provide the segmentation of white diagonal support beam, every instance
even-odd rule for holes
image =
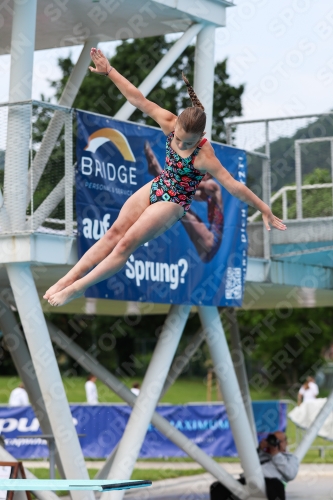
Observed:
[[[253,496],[262,498],[266,498],[264,477],[257,452],[255,447],[251,429],[244,405],[230,353],[217,307],[209,306],[201,307],[197,309],[205,333],[213,364],[215,373],[221,389],[233,436],[241,462],[248,487]]]
[[[226,312],[226,317],[230,325],[231,343],[232,350],[231,354],[236,374],[249,422],[251,427],[255,446],[258,447],[258,441],[256,428],[250,392],[246,370],[244,354],[242,348],[238,324],[236,312],[233,308],[228,308]]]
[[[39,206],[37,210],[33,212],[30,220],[26,224],[27,229],[30,229],[35,232],[65,197],[65,225],[66,235],[72,236],[73,232],[73,195],[74,173],[72,143],[72,114],[67,114],[65,118],[66,135],[65,142],[65,175]]]
[[[188,46],[192,40],[202,29],[203,25],[199,24],[195,24],[191,26],[171,48],[159,62],[146,78],[139,86],[138,88],[144,96],[147,96],[183,52]],[[131,115],[137,108],[127,101],[114,116],[115,119],[124,120],[128,120]]]
[[[34,192],[42,175],[65,121],[65,112],[61,111],[55,111],[54,115],[51,120],[45,132],[39,149],[36,154],[31,168],[29,174],[27,200],[26,204],[29,206],[31,194],[30,189],[32,185],[32,192]],[[99,40],[98,37],[91,37],[86,41],[78,60],[74,67],[63,92],[59,100],[59,105],[68,107],[72,106],[87,71],[90,58],[90,51],[91,47],[97,45]]]
[[[168,374],[164,385],[160,395],[159,402],[183,371],[190,360],[202,343],[205,338],[201,327],[190,341],[183,352],[178,356],[175,359],[170,369]],[[119,445],[117,445],[107,459],[103,467],[95,477],[103,479],[107,477],[111,468],[113,462]]]
[[[248,497],[247,490],[228,473],[223,468],[183,434],[174,427],[164,418],[155,411],[153,414],[151,421],[154,426],[177,446],[210,473],[219,481],[242,500],[246,500]],[[119,380],[96,360],[93,356],[86,352],[51,323],[47,322],[48,327],[52,341],[74,359],[87,371],[94,375],[128,404],[133,407],[137,398],[124,383]],[[96,477],[102,479],[106,478],[111,467],[112,461],[109,456],[106,464]]]
[[[64,197],[65,193],[65,178],[60,180],[60,181],[48,196],[44,200],[38,208],[32,215],[32,222],[27,220],[27,229],[31,228],[34,232],[40,227],[45,220],[53,211],[58,205]]]
[[[83,455],[66,396],[59,369],[48,331],[35,284],[29,264],[7,264],[6,268],[18,311],[29,349],[46,409],[51,425],[57,449],[67,478],[76,479],[89,479]],[[72,500],[94,500],[94,494],[90,492],[71,491]]]
[[[17,371],[24,385],[29,397],[30,402],[41,427],[43,434],[52,434],[52,428],[46,410],[40,389],[33,366],[30,354],[23,335],[15,316],[9,305],[1,298],[0,301],[0,327],[3,333],[6,346],[10,353]],[[55,457],[58,470],[62,478],[65,477],[58,452]]]
[[[295,454],[301,462],[309,449],[311,447],[312,443],[317,436],[319,432],[325,421],[330,414],[333,410],[333,389],[326,402],[313,422],[306,432],[301,442],[297,448]]]
[[[161,393],[160,400],[162,399],[165,394],[177,379],[184,370],[186,366],[199,348],[205,339],[205,336],[202,328],[200,328],[191,339],[184,350],[180,355],[176,357],[171,367],[167,377]]]
[[[173,359],[190,312],[192,306],[186,305],[173,305],[170,309],[163,326],[146,373],[139,393],[127,424],[110,471],[108,478],[130,479],[147,431],[152,418]],[[124,492],[120,491],[110,494],[106,493],[103,497],[109,500],[122,500]]]

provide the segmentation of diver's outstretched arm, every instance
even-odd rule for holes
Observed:
[[[215,155],[213,147],[208,142],[208,146],[205,146],[204,154],[201,158],[201,161],[204,165],[205,170],[207,171],[216,179],[234,196],[254,207],[262,213],[263,222],[267,230],[270,230],[270,225],[275,228],[284,231],[286,227],[282,220],[275,216],[272,212],[269,206],[265,203],[253,192],[244,184],[234,179],[228,171],[222,165]]]
[[[95,67],[89,66],[90,71],[97,74],[103,74],[109,78],[117,87],[124,96],[132,105],[136,107],[156,121],[166,135],[173,131],[177,117],[177,116],[145,98],[139,89],[138,89],[128,80],[118,72],[115,68],[111,67],[110,63],[100,49],[92,48],[90,52],[91,58],[95,65]]]

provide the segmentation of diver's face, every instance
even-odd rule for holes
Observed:
[[[181,127],[176,126],[175,128],[174,139],[178,149],[182,151],[188,150],[191,149],[197,145],[197,144],[200,140],[202,136],[199,134],[194,134],[185,132]]]

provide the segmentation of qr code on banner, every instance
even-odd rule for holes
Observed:
[[[242,279],[241,268],[227,267],[226,277],[225,298],[228,299],[242,299]]]

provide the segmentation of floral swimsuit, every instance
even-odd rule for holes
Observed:
[[[189,157],[183,158],[174,151],[171,146],[171,142],[174,136],[174,132],[171,132],[167,138],[166,143],[166,161],[164,169],[152,182],[150,193],[150,203],[152,204],[161,201],[166,201],[176,203],[184,207],[184,216],[189,209],[198,185],[203,178],[205,174],[195,169],[193,165],[196,157],[207,139],[203,139],[197,147]]]

